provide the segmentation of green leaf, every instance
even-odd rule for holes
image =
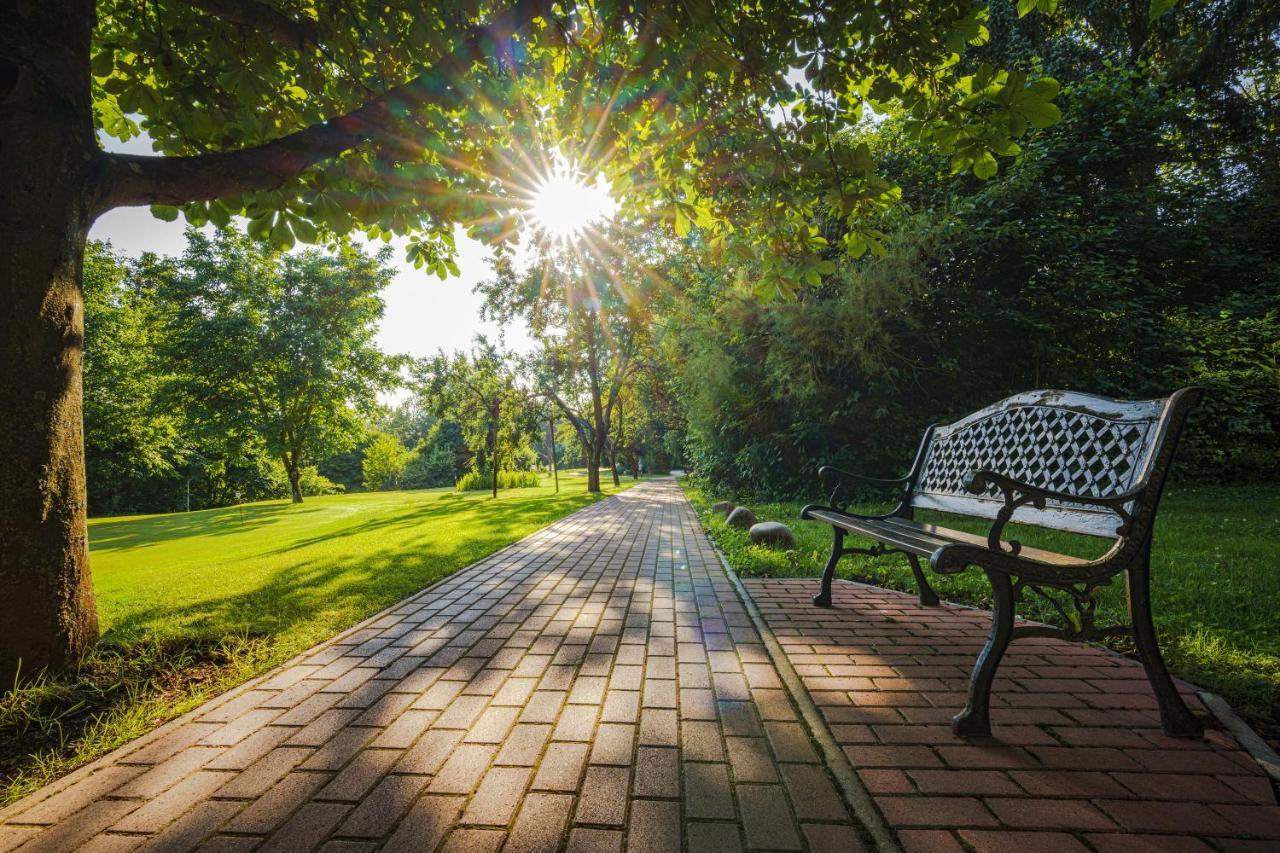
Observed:
[[[1058,81],[1051,77],[1043,77],[1029,83],[1026,87],[1026,91],[1034,96],[1039,100],[1049,100],[1056,96],[1059,92],[1061,87]]]
[[[295,217],[292,221],[292,229],[298,240],[307,244],[313,244],[317,242],[318,236],[318,231],[315,225],[311,222],[307,220]]]
[[[1018,17],[1021,18],[1028,14],[1036,8],[1036,0],[1018,0],[1016,8]]]
[[[162,221],[170,222],[175,221],[178,217],[180,211],[177,207],[157,204],[151,206],[151,214]]]
[[[272,247],[285,252],[294,246],[295,240],[294,235],[290,228],[288,223],[283,216],[277,218],[276,224],[272,228],[269,235],[269,241]]]
[[[989,152],[985,152],[973,162],[973,171],[976,177],[986,180],[994,176],[998,170],[998,164],[993,155]]]
[[[675,205],[673,225],[676,236],[683,238],[689,235],[691,228],[691,219],[683,212],[679,203]]]
[[[248,234],[255,239],[262,240],[266,240],[271,232],[273,217],[272,212],[268,212],[258,217],[250,219],[246,229]]]
[[[217,227],[222,228],[226,227],[231,221],[231,212],[221,200],[214,200],[209,203],[208,208],[209,218]]]
[[[209,221],[208,208],[206,204],[197,202],[184,206],[183,211],[186,220],[189,225],[197,228],[201,227]]]
[[[1150,0],[1149,11],[1149,20],[1153,21],[1162,16],[1176,5],[1176,0]]]
[[[1031,125],[1038,128],[1045,128],[1057,123],[1061,120],[1061,112],[1057,105],[1050,102],[1038,101],[1028,101],[1019,106],[1020,111]]]
[[[110,49],[106,49],[94,55],[91,60],[90,67],[93,76],[100,78],[105,78],[111,75],[114,69],[114,51]]]

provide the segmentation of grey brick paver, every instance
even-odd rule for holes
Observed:
[[[144,744],[109,756],[87,777],[50,796],[42,792],[5,814],[0,841],[25,850],[117,849],[288,850],[673,850],[685,842],[706,850],[799,845],[805,837],[858,838],[855,824],[826,779],[745,609],[680,490],[672,481],[656,481],[598,503],[419,593],[252,685],[213,702]],[[802,820],[819,820],[818,830],[799,832]],[[821,802],[792,801],[818,790]]]

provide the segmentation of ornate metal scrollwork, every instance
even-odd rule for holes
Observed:
[[[1013,589],[1015,600],[1024,602],[1028,601],[1026,594],[1030,590],[1051,606],[1059,617],[1060,626],[1020,626],[1018,633],[1022,636],[1052,636],[1073,640],[1095,642],[1127,632],[1126,626],[1110,626],[1099,629],[1096,623],[1096,590],[1111,583],[1111,578],[1082,584],[1047,585],[1042,583],[1030,582],[1023,578],[1014,578]],[[1050,594],[1049,589],[1065,592],[1069,599],[1065,602],[1058,597]]]
[[[1023,492],[1001,486],[1003,505],[998,511],[993,524],[988,533],[988,547],[995,551],[1004,551],[1002,544],[1002,532],[1014,513],[1019,507],[1029,504],[1038,509],[1045,509],[1045,497],[1031,491]],[[989,478],[981,472],[972,472],[965,477],[964,488],[975,495],[985,491],[990,484]],[[1022,547],[1018,540],[1009,540],[1007,554],[1018,555]]]

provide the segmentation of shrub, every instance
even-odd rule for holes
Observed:
[[[340,494],[345,492],[344,486],[329,479],[320,473],[316,466],[309,466],[301,469],[299,483],[303,496],[310,496]]]
[[[415,452],[400,478],[401,487],[408,489],[425,489],[451,485],[455,478],[455,455],[453,450],[442,443],[423,443]]]
[[[364,489],[371,490],[398,489],[400,476],[412,459],[412,452],[403,446],[398,438],[386,432],[377,432],[365,450],[362,465]]]
[[[498,488],[503,489],[533,487],[540,485],[541,479],[537,472],[529,471],[501,471],[498,477]],[[464,474],[458,481],[456,487],[458,491],[478,491],[491,490],[493,486],[492,476],[487,473],[482,474],[474,471]]]

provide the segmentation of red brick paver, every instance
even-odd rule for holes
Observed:
[[[849,582],[836,583],[833,610],[812,607],[816,580],[745,579],[744,584],[880,810],[907,851],[1059,851],[1280,850],[1280,811],[1273,788],[1256,762],[1226,732],[1210,730],[1204,740],[1175,740],[1162,735],[1154,697],[1139,664],[1096,648],[1049,639],[1019,639],[1009,649],[992,692],[993,739],[967,742],[950,734],[950,718],[963,706],[969,672],[989,628],[990,613],[959,607],[926,608],[909,595]],[[1188,691],[1188,702],[1201,714],[1204,706]]]
[[[87,850],[503,850],[856,849],[862,836],[818,757],[754,627],[683,495],[671,480],[644,484],[571,516],[390,609],[257,682],[230,694],[0,813],[0,851]],[[1143,819],[1105,805],[1116,821]]]

